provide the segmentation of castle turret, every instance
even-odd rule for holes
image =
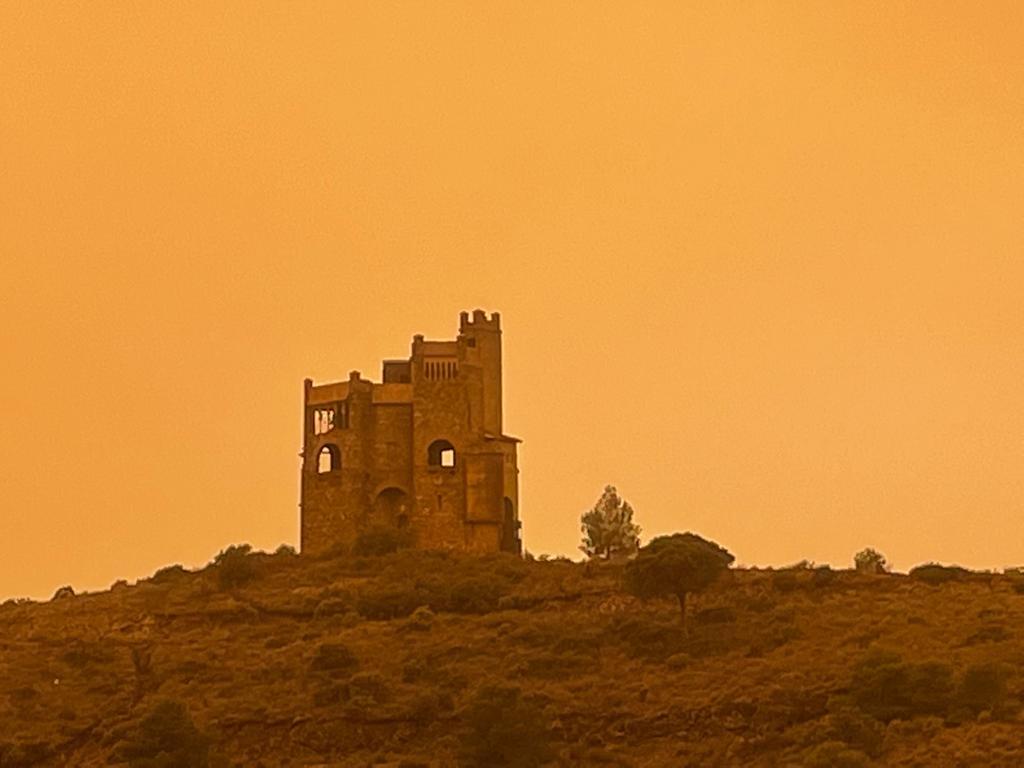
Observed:
[[[460,314],[460,340],[464,346],[467,363],[477,366],[481,369],[482,427],[484,432],[493,435],[501,435],[503,430],[502,411],[502,365],[500,315],[494,311],[489,319],[483,310],[478,309],[473,312],[472,319],[467,311]]]

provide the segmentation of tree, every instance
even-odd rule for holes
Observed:
[[[686,599],[688,594],[702,591],[712,584],[734,561],[733,555],[717,544],[692,533],[687,532],[657,537],[639,550],[637,557],[627,565],[625,573],[625,584],[628,591],[640,598],[673,595],[678,598],[682,626],[686,630]]]
[[[886,573],[888,569],[886,558],[879,552],[872,548],[866,548],[855,554],[854,560],[855,569],[859,572],[875,574]]]
[[[629,503],[618,496],[615,486],[607,485],[595,507],[581,516],[581,529],[584,535],[580,549],[590,557],[600,557],[607,560],[614,554],[631,554],[637,551],[639,543],[640,527],[632,522],[633,510]]]

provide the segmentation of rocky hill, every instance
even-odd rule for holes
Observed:
[[[803,567],[778,571],[734,570],[694,602],[689,633],[683,634],[675,601],[640,603],[622,592],[620,566],[407,552],[378,557],[306,559],[286,550],[269,556],[232,548],[200,572],[169,568],[135,585],[120,583],[101,594],[72,595],[66,589],[48,603],[9,601],[0,607],[0,766],[437,766],[1018,766],[1024,763],[1024,677],[1024,581],[1016,574],[976,574],[933,567],[910,576],[861,574]]]

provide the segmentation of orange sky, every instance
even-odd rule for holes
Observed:
[[[412,333],[453,337],[460,309],[500,310],[505,332],[506,431],[520,437],[522,514],[528,550],[576,555],[579,516],[610,482],[633,504],[646,535],[691,529],[722,542],[747,564],[780,564],[804,558],[846,566],[857,549],[873,544],[903,569],[930,558],[984,568],[1024,563],[1024,259],[1024,7],[1019,2],[421,3],[234,3],[6,3],[0,6],[0,527],[0,595],[48,596],[62,583],[91,590],[171,564],[202,565],[228,543],[296,544],[302,378],[341,379],[354,367],[377,379],[380,358],[405,356]]]

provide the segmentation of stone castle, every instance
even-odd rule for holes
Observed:
[[[353,370],[347,381],[316,385],[309,378],[304,381],[304,442],[301,478],[301,550],[314,554],[352,544],[361,531],[380,528],[402,530],[418,548],[521,552],[518,494],[517,440],[502,431],[502,368],[500,316],[479,311],[461,313],[457,339],[435,342],[416,334],[409,359],[383,361],[381,383],[369,381]]]

